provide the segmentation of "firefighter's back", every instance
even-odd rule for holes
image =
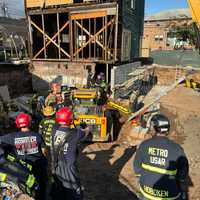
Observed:
[[[144,143],[142,147],[144,152],[147,152],[144,155],[142,165],[143,170],[144,170],[140,180],[141,191],[145,193],[150,193],[154,196],[162,198],[172,198],[180,196],[180,190],[177,184],[176,178],[178,170],[178,161],[185,155],[181,155],[182,149],[180,146],[165,137],[160,137],[156,136],[149,140]]]

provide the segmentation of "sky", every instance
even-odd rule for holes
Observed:
[[[145,0],[146,4],[145,9],[145,13],[146,15],[150,15],[157,12],[169,9],[184,8],[188,7],[187,2],[187,0]],[[0,4],[1,2],[5,2],[8,5],[10,14],[16,16],[23,16],[24,12],[23,13],[24,8],[23,4],[24,0],[0,0]]]
[[[2,8],[4,5],[7,9],[7,12],[9,16],[16,18],[18,18],[24,16],[24,0],[0,0],[0,15],[4,15],[1,13],[3,13]]]
[[[144,0],[146,1],[145,12],[146,15],[150,15],[157,12],[169,9],[183,8],[187,8],[188,7],[187,2],[187,0]]]

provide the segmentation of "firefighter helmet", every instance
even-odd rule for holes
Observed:
[[[16,121],[15,122],[17,127],[20,128],[29,127],[31,122],[31,117],[27,114],[23,113],[21,113],[16,117]]]
[[[170,123],[169,119],[165,116],[161,114],[157,114],[153,116],[151,120],[151,123],[157,133],[163,133],[165,134],[169,132],[170,128]]]
[[[46,117],[51,116],[55,114],[55,109],[51,106],[46,106],[43,110],[43,112],[44,116],[48,116]]]
[[[65,125],[70,126],[72,124],[73,118],[73,114],[71,110],[67,107],[63,107],[59,109],[56,113],[56,122],[61,125]]]

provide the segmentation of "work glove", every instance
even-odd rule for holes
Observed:
[[[80,124],[80,128],[84,130],[85,129],[87,128],[87,124],[86,123],[82,121]]]

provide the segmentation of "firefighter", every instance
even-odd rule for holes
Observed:
[[[73,113],[68,107],[64,107],[57,111],[56,116],[56,123],[60,125],[58,128],[53,129],[52,142],[52,172],[54,176],[54,183],[52,191],[53,191],[52,195],[53,199],[81,200],[83,199],[82,188],[79,177],[78,173],[77,164],[77,146],[81,139],[82,140],[89,131],[86,124],[82,124],[80,129],[78,128],[71,128],[73,121]]]
[[[170,128],[170,123],[167,117],[161,114],[157,114],[152,117],[151,123],[155,130],[155,134],[152,138],[142,142],[136,153],[136,156],[134,162],[134,167],[135,173],[139,176],[139,180],[140,190],[142,197],[141,199],[147,200],[153,200],[157,199],[162,200],[183,200],[183,190],[188,173],[189,168],[187,159],[184,151],[181,146],[175,143],[167,138]]]
[[[13,133],[0,137],[0,143],[6,145],[10,147],[12,152],[17,156],[17,159],[19,159],[31,164],[33,167],[33,174],[35,175],[37,182],[38,180],[39,186],[38,192],[36,195],[36,199],[38,200],[39,199],[44,200],[46,179],[46,169],[47,163],[46,159],[44,155],[45,149],[45,145],[40,134],[38,133],[32,132],[29,127],[30,127],[31,123],[31,117],[28,115],[24,113],[20,113],[16,118],[16,123],[17,127],[21,130],[19,132]]]
[[[105,76],[103,72],[101,72],[97,75],[96,84],[95,82],[96,87],[100,87],[105,89],[106,91],[107,89],[107,85],[105,80]]]
[[[43,115],[46,117],[40,122],[39,127],[39,133],[41,134],[46,145],[46,154],[48,161],[48,168],[47,172],[50,176],[51,174],[51,144],[52,138],[51,140],[53,127],[55,124],[55,109],[51,106],[46,106],[43,110]],[[51,177],[49,177],[49,184],[51,181]],[[48,184],[47,188],[49,186]]]
[[[110,92],[109,86],[106,82],[105,80],[105,76],[103,72],[100,72],[97,76],[96,83],[95,81],[95,86],[97,90],[97,105],[102,105],[106,104],[107,100],[111,93]]]
[[[22,191],[23,192],[28,194],[32,197],[33,193],[37,188],[37,183],[35,178],[33,174],[32,173],[32,166],[25,162],[21,160],[17,160],[15,156],[6,153],[3,148],[0,147],[0,182],[7,184],[9,184],[9,182],[16,184]]]
[[[55,119],[54,117],[55,113],[55,109],[51,106],[46,106],[43,110],[43,114],[45,117],[40,123],[39,128],[39,132],[42,136],[45,143],[47,147],[50,147],[51,145],[51,136],[53,127],[55,123]]]
[[[52,106],[56,108],[57,104],[59,104],[63,103],[64,100],[63,99],[61,93],[61,85],[57,83],[52,83],[51,86],[51,91],[45,100],[45,106]]]

